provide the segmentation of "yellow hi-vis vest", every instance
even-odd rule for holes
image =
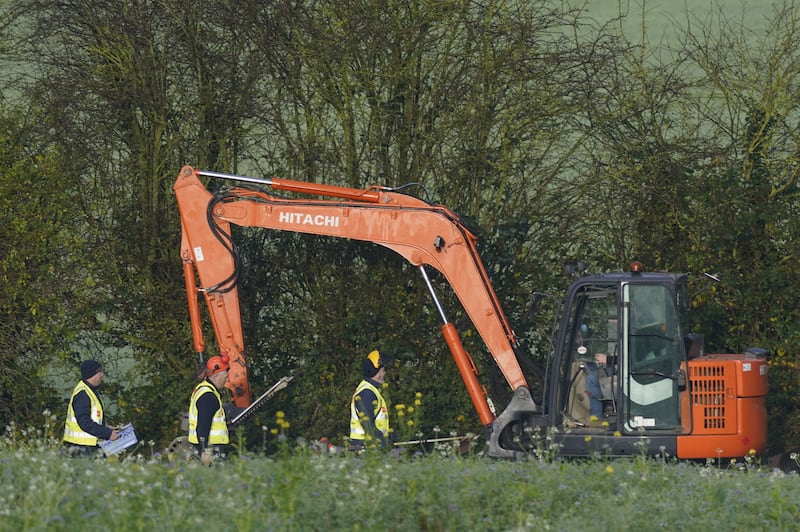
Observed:
[[[202,395],[209,392],[213,393],[219,402],[220,406],[213,416],[208,439],[206,443],[210,445],[221,444],[229,444],[229,439],[228,430],[220,394],[214,385],[204,380],[197,385],[194,389],[191,397],[189,411],[189,428],[188,441],[193,444],[200,444],[197,434],[198,413],[197,402]]]
[[[356,389],[351,401],[350,439],[362,441],[366,439],[366,432],[359,418],[359,414],[356,408],[356,399],[363,390],[368,389],[374,392],[377,399],[373,412],[375,428],[381,432],[387,438],[389,434],[389,423],[387,405],[380,392],[376,387],[366,380],[362,380]]]
[[[76,395],[82,391],[86,392],[91,401],[90,414],[93,421],[99,424],[103,424],[103,409],[102,404],[99,399],[90,386],[81,380],[74,389],[70,398],[65,425],[63,441],[79,445],[90,446],[97,446],[98,438],[82,430],[79,425],[73,409],[73,400]]]

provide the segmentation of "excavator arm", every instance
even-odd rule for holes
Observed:
[[[499,443],[499,435],[505,426],[541,409],[534,401],[517,359],[518,339],[508,323],[476,248],[476,238],[451,209],[382,187],[371,187],[365,190],[286,180],[253,178],[198,170],[186,165],[180,172],[174,186],[182,223],[181,251],[195,350],[202,358],[205,347],[203,337],[198,298],[201,292],[205,298],[220,352],[231,357],[231,369],[228,385],[238,406],[247,406],[251,402],[237,288],[238,259],[235,245],[231,238],[230,224],[352,239],[375,243],[393,250],[419,269],[433,297],[443,322],[442,331],[478,415],[489,435],[490,455],[511,456]],[[425,266],[435,268],[446,278],[514,393],[511,404],[498,418],[479,380],[474,362],[464,348],[453,324],[449,322],[428,278]],[[257,184],[258,188],[241,185],[213,194],[201,183],[201,176]],[[289,199],[266,193],[266,187],[320,198]]]

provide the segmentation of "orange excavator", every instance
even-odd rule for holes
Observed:
[[[509,459],[536,450],[547,442],[565,456],[659,454],[688,459],[736,457],[763,453],[766,443],[767,352],[755,347],[742,354],[705,355],[702,335],[685,333],[688,275],[646,272],[635,262],[632,271],[580,277],[571,286],[561,304],[563,309],[549,358],[541,399],[535,399],[520,363],[527,358],[504,313],[476,247],[477,239],[455,212],[398,190],[380,186],[358,189],[290,180],[248,177],[194,169],[189,166],[182,168],[174,185],[182,226],[181,254],[195,350],[202,360],[205,349],[198,297],[204,295],[220,353],[232,359],[228,384],[236,407],[252,406],[237,287],[239,262],[230,224],[359,240],[390,248],[420,270],[442,322],[441,330],[480,421],[486,431],[487,455]],[[513,394],[505,409],[498,414],[457,331],[447,317],[426,270],[432,267],[444,276],[472,322]],[[212,194],[201,180],[218,179],[233,183]],[[291,198],[278,196],[274,191],[292,192]]]

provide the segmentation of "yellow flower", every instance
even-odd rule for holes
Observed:
[[[274,428],[270,430],[271,434],[276,435],[280,432],[279,431],[277,428]]]
[[[406,408],[404,404],[396,404],[395,406],[396,410],[400,411]]]
[[[410,407],[412,406],[408,407],[407,411],[409,412],[407,413],[413,413],[414,411],[414,407]]]
[[[285,413],[282,411],[277,411],[276,413],[276,417],[277,419],[281,419],[285,417]]]
[[[587,443],[591,441],[592,440],[592,436],[590,435],[588,435],[584,437],[584,441]]]
[[[407,426],[412,427],[414,425],[414,421],[412,420],[408,420],[407,422]]]
[[[388,389],[388,383],[384,382],[383,384],[382,382],[382,388],[384,389]]]
[[[414,403],[416,406],[420,406],[422,404],[421,400],[417,399],[414,402]]]
[[[605,468],[605,472],[609,474],[613,473],[614,471],[613,467],[611,465],[607,465]]]
[[[416,398],[418,399],[422,397],[422,393],[420,392],[416,392],[415,395]]]

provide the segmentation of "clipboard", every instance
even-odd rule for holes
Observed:
[[[120,437],[115,440],[102,440],[100,446],[107,456],[118,454],[124,450],[129,448],[138,443],[138,439],[135,433],[134,426],[130,423],[128,423],[119,428]]]
[[[290,376],[288,377],[282,377],[265,392],[254,401],[246,408],[234,417],[228,424],[232,426],[242,421],[251,415],[254,411],[262,406],[264,402],[277,392],[287,387],[289,383],[295,376]]]

